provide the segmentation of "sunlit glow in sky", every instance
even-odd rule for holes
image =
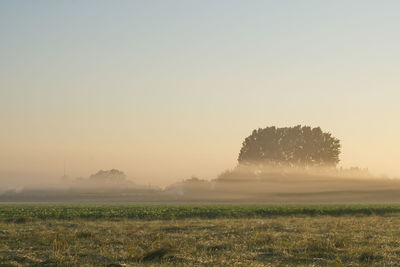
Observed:
[[[400,81],[400,1],[238,1],[232,0],[210,1],[149,1],[1,1],[0,7],[0,177],[58,177],[62,175],[64,162],[71,177],[87,176],[101,169],[118,168],[140,183],[165,184],[195,175],[209,180],[226,169],[234,167],[243,139],[258,127],[303,125],[318,126],[342,140],[341,165],[368,168],[378,174],[400,175],[400,125],[399,121]]]

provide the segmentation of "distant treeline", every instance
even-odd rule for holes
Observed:
[[[400,180],[373,177],[368,171],[357,168],[344,169],[337,167],[340,153],[340,141],[329,133],[323,131],[318,127],[314,128],[299,125],[292,127],[269,127],[255,130],[244,141],[239,153],[237,166],[222,173],[212,180],[206,180],[194,177],[170,185],[165,188],[154,187],[139,185],[128,179],[124,172],[115,169],[107,170],[101,170],[87,178],[71,179],[63,176],[60,186],[54,187],[43,186],[39,187],[6,190],[0,193],[0,201],[75,202],[187,202],[195,201],[208,202],[269,202],[273,203],[286,202],[294,203],[301,202],[400,202]]]

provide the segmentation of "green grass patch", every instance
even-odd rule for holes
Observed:
[[[142,204],[124,205],[74,205],[60,204],[56,205],[44,204],[0,204],[0,219],[12,222],[18,222],[22,223],[32,219],[63,219],[67,220],[78,219],[127,219],[150,220],[167,220],[193,218],[213,219],[224,218],[267,218],[273,216],[315,216],[328,215],[332,216],[357,215],[383,215],[387,214],[400,213],[400,205],[354,205],[356,204],[348,205],[341,204],[335,205],[242,205],[228,204],[220,205],[216,204],[200,205],[185,204],[178,205],[174,204],[168,205],[146,205]]]

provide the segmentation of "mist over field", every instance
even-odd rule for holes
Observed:
[[[206,180],[195,177],[181,180],[164,187],[136,183],[133,179],[129,179],[124,173],[117,170],[102,171],[85,178],[73,178],[63,177],[52,179],[50,184],[39,178],[33,183],[24,183],[23,179],[19,180],[14,177],[7,182],[2,182],[0,189],[0,201],[12,202],[16,201],[33,202],[123,202],[131,203],[162,202],[237,202],[290,203],[367,203],[400,202],[400,179],[375,176],[366,171],[358,168],[342,169],[322,168],[304,169],[289,167],[270,167],[254,165],[239,165],[233,169],[225,171],[212,180]]]
[[[347,4],[315,2],[258,2],[247,4],[241,1],[213,1],[158,3],[150,1],[124,1],[120,4],[67,2],[49,4],[45,3],[0,3],[0,120],[0,200],[5,201],[155,201],[292,201],[397,201],[400,152],[398,114],[399,55],[398,16],[399,4],[394,2],[383,4],[353,0]]]
[[[87,177],[70,177],[65,174],[59,178],[50,177],[8,176],[4,174],[0,188],[0,200],[4,201],[97,202],[228,202],[305,203],[400,202],[400,179],[372,175],[368,170],[356,167],[344,168],[339,166],[341,149],[341,141],[328,132],[324,132],[320,127],[314,127],[297,125],[292,127],[277,127],[273,126],[255,129],[243,142],[239,153],[236,167],[222,172],[212,179],[202,179],[195,176],[171,183],[163,187],[157,185],[149,179],[147,184],[142,184],[127,176],[123,171],[115,169],[101,170]]]

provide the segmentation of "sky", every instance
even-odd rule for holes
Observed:
[[[120,169],[136,182],[163,185],[194,176],[211,180],[225,170],[234,167],[243,140],[256,128],[274,125],[278,127],[300,125],[319,126],[342,141],[341,167],[357,166],[370,169],[373,173],[400,177],[400,125],[399,121],[400,79],[400,1],[343,0],[333,1],[259,1],[213,0],[191,1],[182,0],[110,1],[42,1],[0,1],[0,179],[33,179],[41,177],[48,181],[63,174],[64,164],[69,177],[86,177],[100,169]]]

